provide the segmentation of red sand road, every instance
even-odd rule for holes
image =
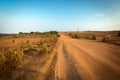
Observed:
[[[81,40],[73,39],[63,35],[61,35],[60,39],[59,37],[58,45],[59,45],[57,49],[58,56],[55,68],[55,80],[120,80],[120,47],[104,43],[92,41],[86,40]]]

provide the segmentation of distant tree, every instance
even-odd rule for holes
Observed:
[[[19,34],[23,34],[23,32],[19,32]]]
[[[30,34],[34,34],[34,32],[30,32]]]
[[[58,34],[58,32],[56,31],[50,31],[50,33],[51,35],[56,34]]]

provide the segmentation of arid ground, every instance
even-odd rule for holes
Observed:
[[[12,71],[11,76],[10,76],[6,74],[6,77],[0,77],[1,80],[43,80],[120,80],[120,46],[116,45],[99,42],[93,40],[75,39],[72,38],[63,34],[60,34],[60,37],[58,37],[58,41],[55,46],[52,53],[48,54],[38,55],[39,53],[33,50],[32,52],[28,52],[25,56],[24,54],[24,60],[23,64],[19,66]],[[2,74],[1,72],[0,74]]]
[[[104,43],[97,42],[86,40],[81,40],[73,39],[63,35],[61,35],[58,42],[59,46],[57,51],[58,55],[58,57],[55,69],[55,76],[56,80],[119,80],[120,78],[120,47],[112,45],[111,45]]]

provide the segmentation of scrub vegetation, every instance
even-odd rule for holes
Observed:
[[[54,48],[57,42],[58,38],[57,39],[58,35],[58,32],[54,31],[49,31],[51,32],[43,32],[45,33],[35,32],[25,33],[21,32],[18,34],[0,34],[0,41],[1,39],[0,44],[0,79],[4,80],[8,80],[8,78],[12,79],[10,78],[12,74],[12,73],[16,68],[21,66],[26,63],[29,59],[31,56],[31,58],[35,56],[41,57],[43,55],[51,55],[52,51],[53,53],[53,48]]]
[[[66,34],[71,37],[77,39],[81,39],[94,40],[101,42],[109,43],[113,44],[120,45],[120,31],[85,31],[81,32],[67,32]]]

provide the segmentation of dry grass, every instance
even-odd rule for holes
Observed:
[[[14,34],[2,34],[2,37],[0,34],[0,79],[9,80],[7,79],[11,77],[9,76],[7,77],[6,75],[12,75],[12,71],[19,66],[21,66],[21,65],[26,63],[24,63],[25,61],[23,60],[29,59],[30,56],[31,58],[35,56],[41,56],[45,54],[45,55],[53,53],[52,52],[54,47],[55,47],[57,40],[57,32],[52,31],[50,32],[41,33],[37,32],[26,33]],[[8,78],[5,78],[6,77]]]
[[[73,38],[78,39],[83,39],[94,40],[107,43],[115,44],[120,45],[120,31],[87,31],[83,32],[68,32],[64,33],[66,34]]]

